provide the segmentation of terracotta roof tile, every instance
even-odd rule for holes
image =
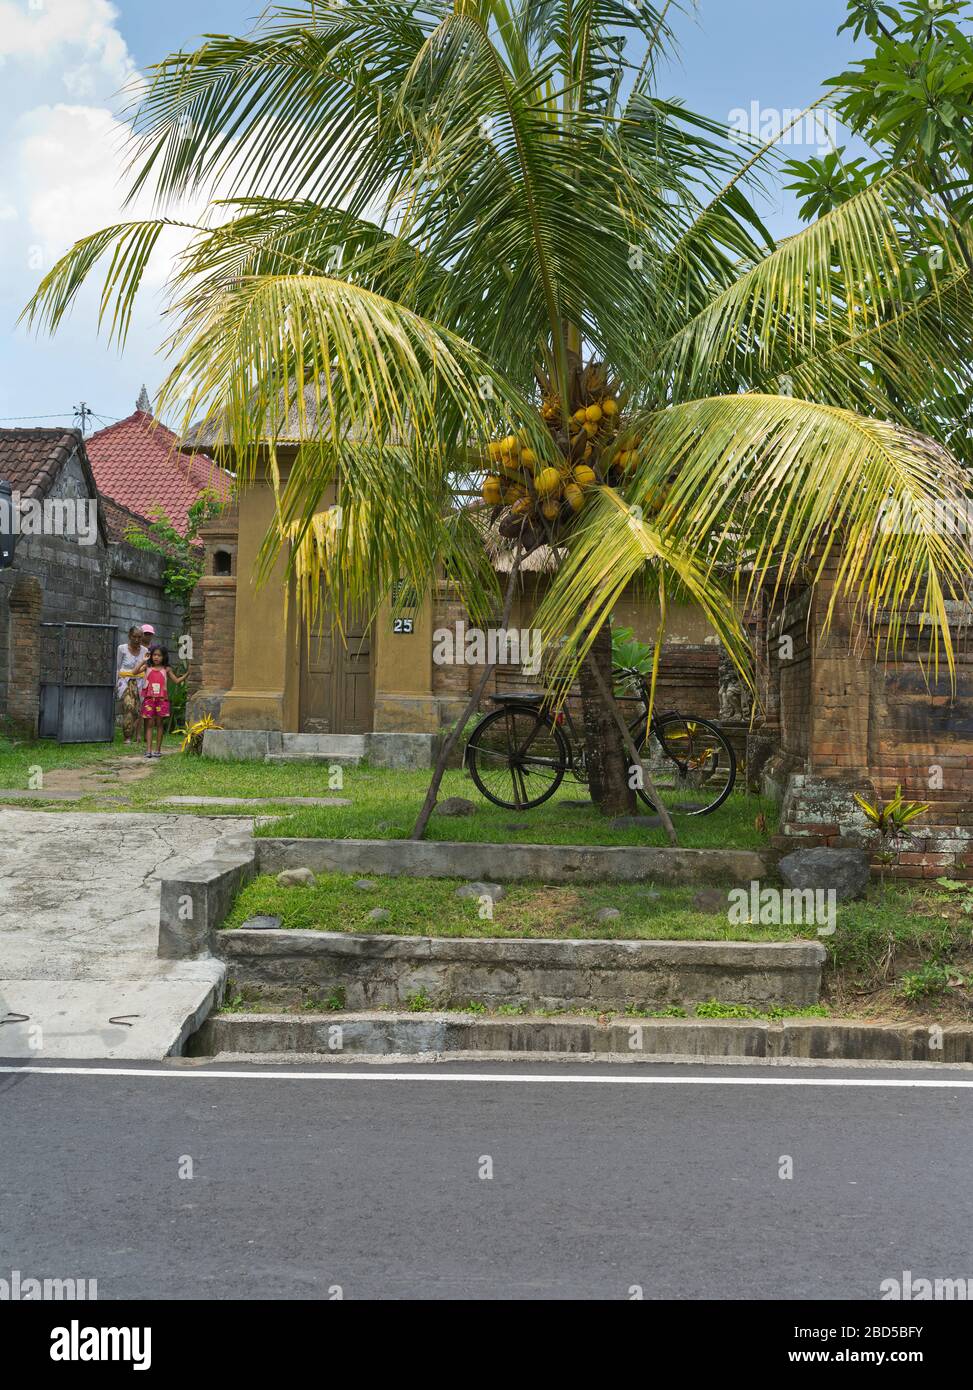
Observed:
[[[132,415],[92,435],[87,441],[87,452],[99,489],[120,506],[140,517],[147,517],[156,509],[163,510],[179,531],[185,532],[188,521],[188,509],[204,489],[212,489],[225,499],[229,499],[232,481],[227,473],[210,459],[180,452],[178,438],[144,411],[136,410]]]
[[[13,490],[25,497],[44,497],[66,461],[82,443],[81,432],[60,428],[36,428],[32,429],[0,429],[0,478],[10,483]]]

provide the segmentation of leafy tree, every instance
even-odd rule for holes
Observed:
[[[184,606],[187,613],[191,595],[203,572],[203,563],[198,544],[199,527],[222,512],[224,502],[214,490],[203,490],[187,510],[188,523],[185,533],[180,532],[162,508],[152,509],[148,526],[129,523],[124,534],[124,539],[138,549],[158,554],[164,559],[163,577],[165,594]]]
[[[139,99],[131,192],[151,191],[163,209],[207,192],[215,201],[171,279],[171,370],[160,406],[211,422],[246,480],[265,458],[278,490],[278,520],[264,544],[263,574],[287,546],[308,607],[338,574],[346,602],[371,604],[402,579],[422,589],[447,565],[477,618],[499,607],[498,584],[482,543],[484,522],[506,528],[516,557],[544,538],[563,556],[538,616],[549,644],[562,639],[560,677],[582,672],[589,746],[600,753],[596,794],[606,812],[628,808],[627,756],[600,691],[610,657],[609,615],[626,586],[637,581],[666,603],[679,592],[699,603],[739,664],[744,660],[736,602],[762,588],[816,578],[841,537],[836,601],[848,596],[865,619],[888,618],[892,643],[903,638],[903,615],[921,593],[934,652],[953,662],[945,602],[970,581],[969,554],[943,533],[882,531],[879,522],[891,500],[916,512],[965,493],[940,409],[955,361],[971,361],[970,239],[922,180],[938,167],[917,129],[917,162],[865,181],[799,235],[775,246],[749,201],[771,147],[742,156],[723,128],[656,93],[655,70],[674,49],[673,4],[592,0],[292,0],[243,38],[215,36],[158,64]],[[161,214],[86,236],[46,276],[26,312],[35,324],[55,328],[100,260],[109,262],[101,313],[113,336],[124,336],[149,255],[170,220]],[[575,413],[611,394],[620,426],[591,437],[590,480],[577,482]],[[508,499],[488,482],[482,509],[456,506],[456,479],[497,470],[516,486]],[[277,441],[294,421],[302,446],[286,478],[278,471]],[[916,276],[913,254],[935,234],[943,256]],[[545,515],[545,469],[558,473],[556,516]],[[890,7],[878,5],[860,19],[869,35]],[[337,507],[322,518],[319,500],[332,488]]]

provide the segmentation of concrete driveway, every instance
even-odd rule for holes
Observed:
[[[0,808],[0,1057],[159,1058],[167,1054],[193,1017],[207,1005],[224,972],[216,960],[161,962],[156,955],[160,876],[173,868],[236,852],[249,841],[252,822],[248,819],[168,815],[57,813]]]

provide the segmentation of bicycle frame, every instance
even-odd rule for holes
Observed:
[[[581,785],[587,785],[587,772],[585,764],[585,740],[579,734],[566,701],[563,707],[552,710],[545,700],[538,707],[543,711],[549,713],[564,735],[568,759],[566,771]],[[647,718],[650,695],[649,687],[641,673],[633,669],[619,669],[624,677],[633,681],[637,688],[634,698],[641,702],[642,710],[631,723],[626,722],[631,737],[636,747],[640,748],[656,727],[655,715],[650,722]],[[581,758],[576,759],[576,746]]]

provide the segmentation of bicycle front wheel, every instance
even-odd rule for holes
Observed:
[[[654,722],[643,755],[659,795],[671,816],[698,816],[712,813],[724,803],[733,790],[736,774],[736,758],[733,748],[717,725],[698,717],[669,714]],[[639,789],[639,795],[646,804],[655,808],[648,791]]]
[[[488,714],[473,730],[466,748],[466,765],[476,786],[485,797],[496,805],[513,810],[529,810],[541,805],[553,795],[563,779],[568,760],[565,739],[551,719],[530,706],[507,706]]]

